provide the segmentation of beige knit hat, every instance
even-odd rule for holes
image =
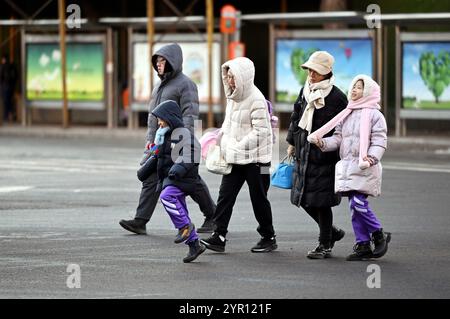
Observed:
[[[308,61],[300,66],[304,69],[311,69],[322,75],[326,75],[331,72],[332,72],[332,68],[334,63],[334,58],[332,55],[325,51],[316,51],[309,57]]]

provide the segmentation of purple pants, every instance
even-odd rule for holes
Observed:
[[[187,196],[178,188],[174,186],[168,186],[160,193],[160,199],[166,211],[169,215],[176,229],[180,229],[187,225],[189,225],[191,222],[187,208],[185,197]],[[198,239],[198,236],[194,228],[191,234],[185,242],[187,244],[194,241]]]
[[[370,235],[374,232],[382,228],[381,224],[369,206],[367,199],[367,195],[356,192],[349,194],[349,204],[350,210],[352,214],[352,224],[355,235],[356,243],[367,242],[371,240]]]

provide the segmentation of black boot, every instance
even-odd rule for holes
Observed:
[[[120,220],[119,224],[125,229],[131,232],[138,234],[146,234],[146,224],[148,220],[137,218],[136,218],[132,220]]]
[[[353,248],[353,253],[348,256],[347,256],[346,260],[349,261],[358,261],[365,260],[369,259],[373,257],[372,248],[371,250],[370,242],[362,242],[360,243],[356,243]]]
[[[188,263],[194,260],[207,249],[206,248],[203,244],[200,243],[198,239],[194,241],[189,243],[189,250],[188,254],[183,260],[184,263]]]
[[[375,258],[379,258],[385,255],[388,249],[388,244],[390,241],[391,237],[391,233],[384,232],[383,229],[381,229],[372,233],[372,240],[374,244],[375,247],[373,251],[373,257]]]
[[[215,229],[215,224],[213,220],[213,218],[205,218],[204,222],[201,227],[197,229],[197,232],[200,233],[212,233]]]
[[[334,226],[333,225],[332,231],[332,235],[330,243],[330,248],[333,248],[336,241],[340,241],[345,235],[345,231]]]

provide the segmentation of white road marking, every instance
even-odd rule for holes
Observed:
[[[406,171],[425,172],[448,173],[450,173],[450,165],[441,165],[421,164],[401,162],[386,162],[384,165],[382,161],[383,169],[394,170]]]
[[[9,186],[5,187],[0,187],[0,193],[9,193],[13,192],[24,191],[34,188],[34,186]]]

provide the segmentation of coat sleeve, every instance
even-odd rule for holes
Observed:
[[[194,121],[198,119],[199,115],[199,100],[197,87],[195,83],[189,80],[184,83],[186,84],[182,86],[180,93],[180,105],[182,113],[184,126],[190,130],[191,134],[194,134]]]
[[[156,86],[153,91],[151,97],[150,104],[149,102],[149,107],[147,123],[147,142],[153,143],[158,126],[156,117],[151,114],[155,107],[156,107],[155,102],[158,86]]]
[[[175,148],[177,154],[173,164],[169,171],[169,178],[180,179],[184,177],[188,171],[192,169],[196,165],[200,164],[200,160],[201,150],[200,143],[196,140],[194,136],[187,133],[184,133],[182,141],[178,142]],[[172,154],[173,157],[176,154]]]
[[[222,152],[224,152],[225,153],[228,141],[228,137],[230,130],[230,119],[232,106],[231,103],[233,102],[228,101],[227,104],[225,113],[225,117],[221,127],[220,144]]]
[[[286,140],[289,144],[294,146],[295,144],[293,133],[297,128],[298,130],[298,123],[300,119],[300,111],[299,102],[301,99],[303,93],[303,89],[302,89],[294,105],[294,109],[292,113],[290,118],[290,122],[289,126]]]
[[[367,154],[381,160],[387,147],[387,125],[384,117],[382,113],[377,110],[374,116],[372,121],[372,125],[370,141],[368,152]]]
[[[339,122],[336,126],[333,135],[329,137],[323,139],[324,144],[322,148],[319,148],[324,152],[328,152],[337,150],[340,146],[342,141],[342,122]]]

